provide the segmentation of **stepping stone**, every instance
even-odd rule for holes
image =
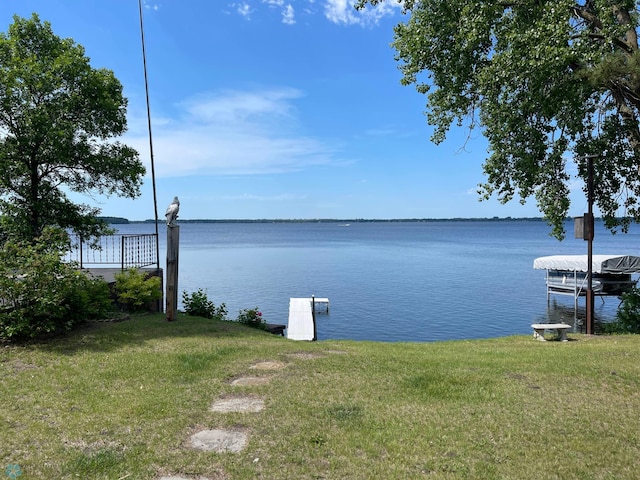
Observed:
[[[311,359],[319,358],[323,357],[323,355],[318,353],[310,352],[297,352],[293,353],[286,354],[288,355],[286,356],[301,359],[306,359],[304,360]]]
[[[218,400],[210,407],[210,411],[226,413],[235,412],[258,412],[264,409],[264,400],[250,397],[232,397],[230,398],[225,398]]]
[[[195,478],[191,477],[175,476],[163,476],[158,479],[160,480],[210,480],[206,477],[199,477]]]
[[[232,381],[231,384],[233,386],[244,386],[261,385],[265,385],[269,383],[272,377],[241,377]]]
[[[274,361],[263,361],[265,362],[260,362],[255,364],[250,367],[251,369],[264,370],[277,370],[282,369],[286,367],[286,364],[282,362]]]
[[[192,448],[205,451],[212,451],[220,453],[225,452],[229,452],[236,453],[242,451],[246,446],[248,442],[248,434],[238,431],[231,431],[215,429],[216,430],[203,430],[191,436],[190,440]]]

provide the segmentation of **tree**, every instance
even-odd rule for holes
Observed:
[[[435,127],[432,140],[438,143],[443,140],[452,124],[481,129],[489,144],[489,155],[483,166],[488,181],[478,187],[481,198],[486,199],[495,194],[503,204],[518,196],[522,202],[533,195],[558,239],[564,236],[563,221],[568,214],[570,184],[575,177],[586,178],[586,158],[594,154],[594,199],[609,228],[627,228],[631,220],[640,221],[640,130],[638,120],[640,105],[640,57],[637,34],[639,16],[635,1],[575,0],[404,0],[403,7],[409,21],[396,25],[394,44],[405,85],[415,84],[418,91],[427,95],[427,122]],[[385,0],[359,0],[358,8],[380,3]]]
[[[36,239],[47,225],[69,228],[87,237],[106,232],[106,223],[98,219],[99,209],[70,201],[65,192],[79,192],[85,194],[119,195],[133,198],[138,197],[145,170],[135,150],[117,141],[108,141],[126,132],[126,100],[122,94],[122,86],[110,70],[92,68],[82,46],[69,39],[61,39],[54,34],[48,21],[43,23],[35,13],[29,20],[16,16],[7,33],[0,33],[0,212],[3,229],[23,239]]]

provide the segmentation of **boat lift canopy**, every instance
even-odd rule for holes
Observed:
[[[578,297],[585,295],[587,287],[588,255],[556,255],[536,258],[533,264],[534,269],[542,269],[546,270],[547,301],[551,294],[570,295],[574,297],[574,308],[577,312],[578,302]],[[638,280],[632,280],[631,275],[640,273],[640,257],[624,255],[592,255],[592,273],[596,278],[592,280],[592,287],[595,294],[602,297],[613,295],[617,296],[635,286]]]
[[[592,255],[592,272],[606,274],[629,274],[640,273],[640,256],[618,255]],[[588,259],[587,255],[554,255],[536,258],[533,264],[533,269],[543,269],[547,270],[588,272]]]

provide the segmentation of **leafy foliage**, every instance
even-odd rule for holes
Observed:
[[[617,313],[617,321],[613,324],[609,325],[609,330],[618,333],[640,333],[640,289],[634,287],[631,291],[622,294],[622,302]]]
[[[251,309],[241,309],[237,318],[237,321],[242,324],[255,328],[262,329],[266,329],[266,322],[263,317],[261,311],[259,311],[258,307]]]
[[[148,276],[135,268],[131,268],[115,275],[116,282],[115,287],[118,302],[127,310],[136,312],[148,309],[151,303],[162,298],[161,279],[156,276]]]
[[[87,319],[100,318],[108,314],[112,307],[107,284],[101,279],[91,279],[71,265],[61,262],[61,255],[68,243],[67,235],[61,231],[53,229],[45,229],[42,236],[36,242],[16,241],[6,241],[0,250],[0,338],[11,339],[33,338],[45,334],[53,334],[67,331]]]
[[[225,320],[228,313],[226,306],[223,302],[218,308],[213,302],[209,300],[206,294],[201,288],[196,291],[189,294],[184,290],[182,297],[185,311],[188,315],[202,317],[210,319]]]
[[[33,239],[41,234],[45,226],[52,225],[73,229],[87,238],[104,233],[107,227],[105,222],[98,218],[99,209],[82,204],[75,204],[66,196],[65,191],[93,194],[115,194],[133,198],[139,195],[145,170],[135,150],[118,142],[107,141],[126,132],[126,100],[122,94],[122,86],[110,70],[92,68],[82,46],[54,35],[49,22],[42,23],[34,13],[29,20],[16,16],[7,33],[0,33],[0,215],[11,219],[2,226],[20,238]]]
[[[634,1],[611,2],[603,0],[525,0],[514,2],[489,2],[478,0],[405,0],[402,5],[409,21],[396,25],[394,45],[405,85],[415,84],[417,90],[427,96],[428,123],[436,128],[432,140],[437,143],[442,142],[452,124],[481,129],[489,142],[489,155],[483,167],[488,181],[478,189],[482,199],[495,195],[503,204],[518,196],[522,202],[533,195],[558,239],[564,236],[563,222],[569,210],[569,191],[574,175],[584,180],[587,176],[586,157],[594,154],[595,200],[609,228],[626,227],[631,219],[640,220],[640,53],[637,36],[639,17]],[[359,0],[358,8],[381,3],[385,0]],[[575,166],[567,165],[567,156],[573,156]],[[625,216],[616,218],[621,207]]]

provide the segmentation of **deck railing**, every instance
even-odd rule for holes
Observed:
[[[71,235],[71,244],[70,249],[64,260],[77,262],[81,268],[100,265],[118,265],[122,270],[134,267],[139,268],[157,264],[157,236],[153,234],[115,234],[101,237],[96,241],[88,242],[78,235]]]

